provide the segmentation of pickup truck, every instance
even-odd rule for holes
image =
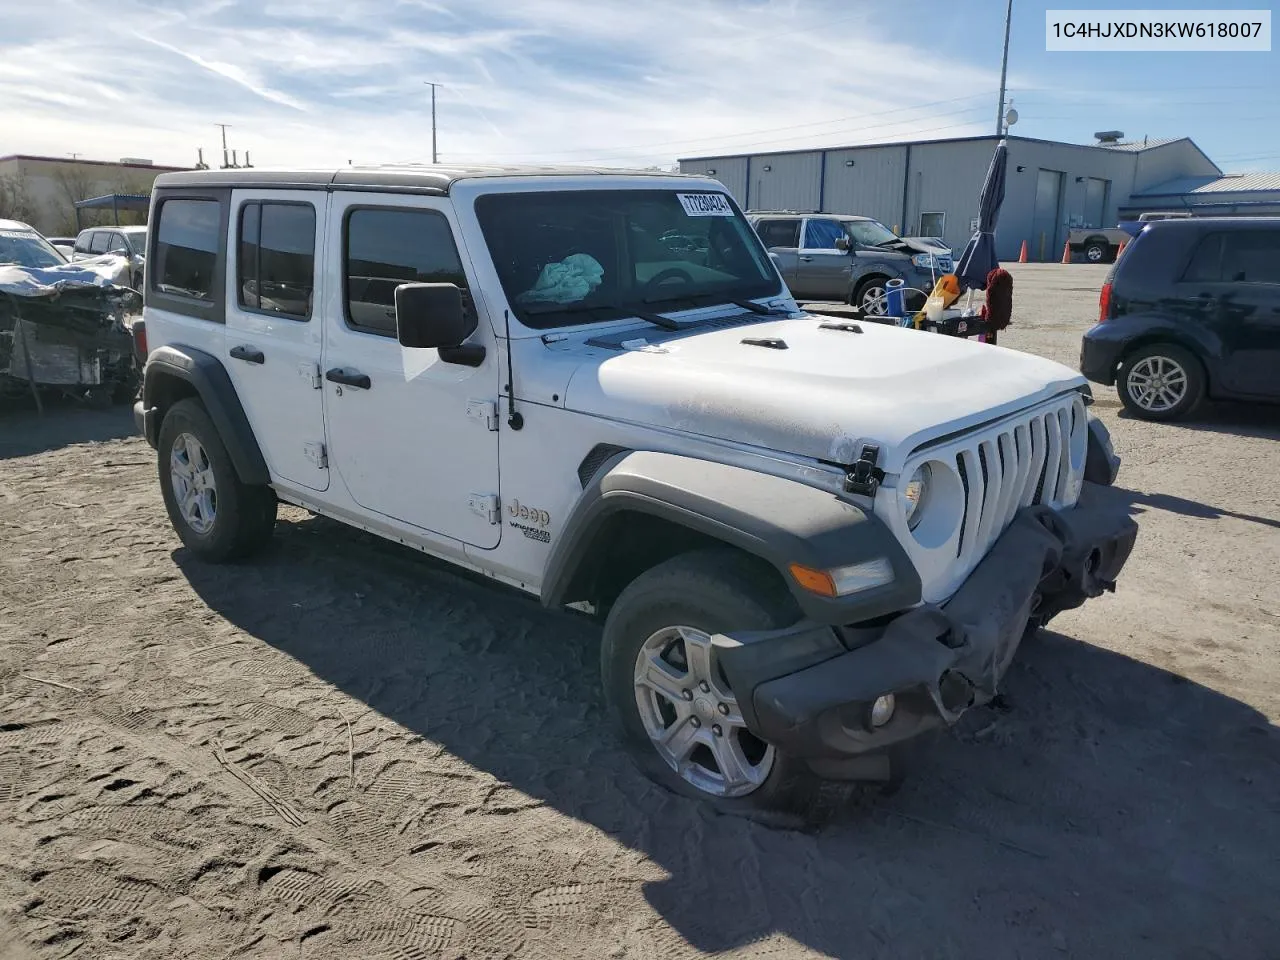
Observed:
[[[1068,235],[1068,246],[1072,254],[1082,253],[1090,263],[1106,263],[1114,261],[1121,245],[1126,244],[1141,231],[1147,223],[1159,220],[1189,218],[1191,213],[1184,211],[1150,212],[1141,214],[1137,220],[1120,221],[1115,228],[1084,227],[1072,229]]]

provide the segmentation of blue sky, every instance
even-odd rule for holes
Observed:
[[[0,37],[0,153],[80,154],[91,158],[148,157],[160,162],[191,163],[198,146],[216,163],[219,122],[232,124],[228,140],[262,166],[430,160],[429,80],[438,81],[441,161],[556,162],[667,166],[681,156],[990,133],[995,120],[1005,0],[520,0],[72,0],[6,5]],[[1121,129],[1131,138],[1189,135],[1226,170],[1280,169],[1280,53],[1047,53],[1044,9],[1106,5],[1015,1],[1009,84],[1022,135],[1089,143],[1095,130]],[[1196,8],[1197,4],[1162,0],[1161,8]]]

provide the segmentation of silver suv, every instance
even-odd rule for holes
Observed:
[[[887,313],[884,297],[888,280],[902,278],[909,289],[907,304],[911,309],[923,304],[924,292],[931,290],[937,277],[953,271],[952,257],[917,240],[899,237],[878,221],[865,217],[845,215],[751,212],[748,218],[768,249],[793,295],[800,301],[848,302],[877,317]]]

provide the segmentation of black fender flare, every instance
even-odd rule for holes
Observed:
[[[144,416],[144,432],[151,446],[157,446],[162,412],[160,408],[166,380],[175,379],[189,384],[195,391],[216,427],[241,482],[255,487],[270,484],[269,469],[229,375],[220,360],[208,352],[184,345],[167,345],[158,348],[149,355],[144,371],[142,397]]]
[[[832,493],[796,481],[740,467],[675,454],[647,451],[630,451],[617,454],[597,470],[571,512],[549,558],[540,594],[544,606],[560,607],[581,564],[588,558],[594,539],[606,520],[621,512],[633,512],[665,519],[739,548],[766,561],[779,572],[806,618],[820,623],[844,624],[864,621],[912,607],[921,600],[921,580],[912,563],[889,529],[869,511]],[[801,588],[788,570],[791,563],[825,571],[883,557],[893,570],[893,581],[838,599],[825,598]]]

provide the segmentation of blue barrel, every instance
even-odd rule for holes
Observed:
[[[906,315],[904,286],[905,288],[905,281],[899,277],[888,281],[886,287],[886,315],[893,317],[902,317]]]

